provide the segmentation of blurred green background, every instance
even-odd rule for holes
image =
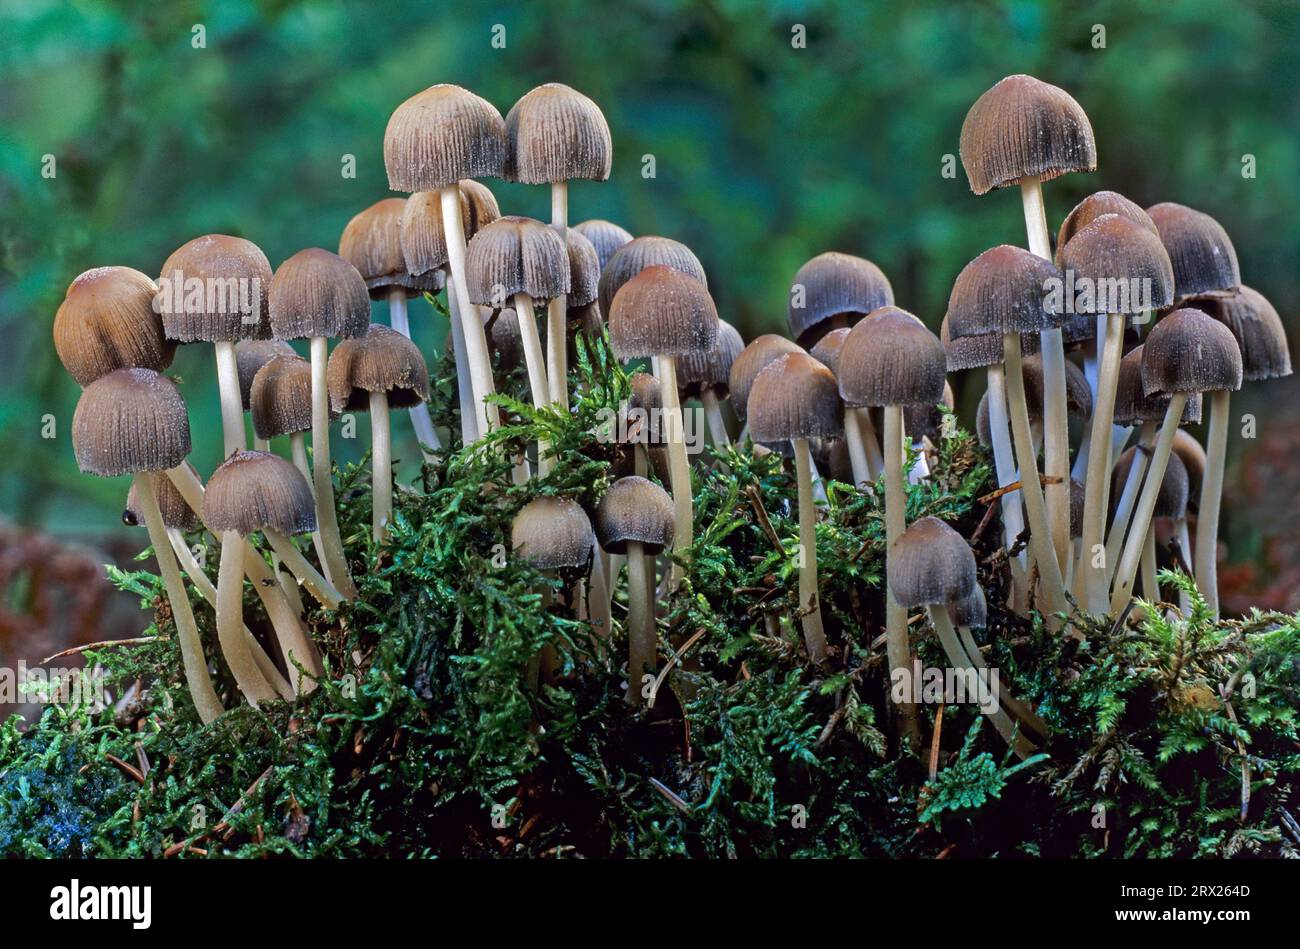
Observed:
[[[220,232],[248,237],[264,248],[273,266],[303,246],[334,248],[349,216],[388,193],[380,145],[389,114],[404,98],[437,81],[467,85],[505,112],[523,92],[545,81],[563,81],[592,96],[607,115],[616,148],[612,180],[572,186],[571,221],[607,216],[634,231],[683,239],[703,260],[721,312],[747,335],[783,328],[785,291],[799,264],[832,248],[871,257],[890,275],[899,302],[937,328],[952,280],[963,264],[991,244],[1025,240],[1015,190],[975,198],[961,173],[943,177],[944,155],[955,155],[962,117],[977,96],[1003,75],[1025,71],[1070,90],[1092,118],[1100,171],[1053,181],[1045,188],[1051,227],[1088,192],[1111,187],[1145,205],[1167,199],[1190,204],[1217,216],[1234,238],[1244,277],[1294,320],[1300,257],[1300,6],[1293,0],[1270,2],[1037,2],[1002,0],[966,4],[640,0],[610,4],[583,2],[175,2],[161,3],[0,1],[0,518],[82,538],[116,532],[125,483],[78,475],[67,436],[78,389],[55,359],[49,327],[67,284],[87,267],[123,263],[155,276],[168,252],[199,233]],[[191,409],[199,470],[209,474],[221,453],[211,349],[183,348],[173,365]],[[1282,406],[1296,401],[1292,387],[1247,393],[1244,401],[1261,406],[1260,435],[1297,422]],[[507,213],[547,215],[547,190],[489,182]],[[446,331],[423,302],[412,303],[417,338],[430,356]],[[344,461],[365,451],[365,422],[357,440],[335,449]],[[45,414],[57,419],[56,438],[40,437]],[[344,155],[356,156],[356,179],[341,175]],[[1256,178],[1242,177],[1243,155],[1255,156]],[[55,156],[57,177],[41,177],[45,155]],[[791,44],[796,23],[806,29],[806,49]],[[641,176],[645,155],[655,156],[656,177]],[[193,48],[194,25],[206,30],[206,48]],[[416,454],[409,439],[397,448],[407,460]]]

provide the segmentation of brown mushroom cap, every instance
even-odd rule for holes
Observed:
[[[946,314],[941,323],[940,338],[946,354],[948,371],[984,368],[1001,364],[1004,360],[1003,338],[1000,332],[951,338],[948,319]],[[1040,347],[1040,335],[1030,332],[1021,335],[1021,355],[1031,355],[1038,352]]]
[[[591,522],[583,508],[574,500],[562,497],[540,496],[527,503],[513,518],[511,530],[511,545],[514,552],[540,570],[553,570],[586,566],[590,560],[595,542]]]
[[[907,608],[953,603],[967,598],[977,584],[977,566],[969,544],[954,530],[941,520],[927,516],[917,520],[897,539],[889,550],[887,561],[888,587],[897,602]]]
[[[600,274],[600,265],[596,250],[588,238],[573,228],[565,228],[570,281],[566,304],[569,309],[590,305],[597,300]]]
[[[671,545],[675,532],[674,509],[671,497],[658,485],[644,478],[634,475],[621,478],[613,482],[599,504],[596,515],[596,534],[603,549],[611,553],[626,554],[628,542],[640,542],[646,554],[658,554]]]
[[[255,432],[259,438],[266,439],[308,431],[312,428],[311,368],[309,362],[293,353],[274,357],[256,373],[250,392],[250,411]]]
[[[748,398],[747,411],[751,436],[756,442],[775,443],[801,439],[834,437],[843,434],[843,406],[834,374],[828,368],[805,353],[795,352],[779,356],[760,372],[754,382]]]
[[[1244,381],[1256,381],[1292,375],[1292,368],[1285,328],[1277,311],[1263,295],[1243,284],[1238,294],[1228,297],[1191,300],[1189,304],[1203,310],[1227,327],[1236,339],[1241,350]]]
[[[286,342],[279,340],[240,340],[234,348],[237,372],[243,406],[246,411],[250,409],[250,397],[254,379],[261,368],[277,356],[296,356],[295,351]]]
[[[1180,518],[1185,515],[1189,497],[1189,474],[1179,454],[1171,451],[1155,505],[1154,516]],[[1120,494],[1127,479],[1138,449],[1134,446],[1127,449],[1118,460],[1112,474],[1111,509],[1113,514]]]
[[[654,414],[663,407],[661,383],[654,375],[644,372],[637,372],[629,375],[630,392],[627,402],[628,415],[634,409],[644,410],[651,418],[643,423],[638,422],[638,427],[634,430],[630,423],[627,430],[630,442],[642,443],[653,446],[666,444],[664,426],[652,424]]]
[[[102,376],[84,388],[75,410],[72,425],[74,452],[81,471],[103,477],[169,469],[181,464],[191,449],[190,429],[185,404],[173,382],[153,370],[142,368],[124,368]]]
[[[567,293],[570,285],[568,255],[564,242],[555,230],[536,220],[518,216],[505,216],[487,225],[469,243],[466,258],[466,279],[471,302],[482,305],[499,306],[518,293],[526,293],[535,300],[545,301]]]
[[[982,94],[967,113],[960,134],[959,153],[972,191],[978,196],[1033,176],[1047,181],[1066,173],[1094,171],[1097,163],[1096,147],[1090,122],[1080,105],[1064,90],[1024,74],[1006,77]]]
[[[837,315],[849,315],[855,322],[874,310],[894,304],[893,290],[886,276],[877,265],[863,258],[838,252],[826,252],[816,256],[801,266],[795,275],[787,299],[787,319],[792,337],[805,346],[816,341],[810,338],[817,334],[819,325]],[[796,291],[802,287],[802,295]]]
[[[531,90],[517,101],[505,118],[506,149],[502,175],[506,180],[532,184],[543,184],[579,179],[608,180],[612,162],[612,143],[609,127],[600,109],[590,98],[563,84],[548,83]]]
[[[244,536],[270,528],[286,536],[316,530],[316,517],[313,496],[307,481],[291,462],[270,452],[241,451],[233,454],[215,470],[208,483],[203,505],[203,520],[213,532],[234,531]]]
[[[1062,275],[1052,263],[1022,248],[1001,244],[984,252],[964,267],[954,282],[948,305],[947,318],[952,339],[975,335],[1036,332],[1061,326],[1066,314],[1049,312],[1046,307],[1049,281],[1061,281]]]
[[[1139,223],[1116,214],[1106,214],[1098,217],[1074,235],[1061,252],[1062,269],[1073,271],[1076,282],[1082,279],[1090,280],[1097,291],[1091,307],[1080,307],[1076,297],[1075,308],[1078,312],[1135,314],[1153,309],[1162,309],[1173,303],[1174,277],[1169,257],[1159,237]],[[1151,289],[1148,293],[1130,293],[1134,280]]]
[[[1171,398],[1168,393],[1145,394],[1142,379],[1143,345],[1138,345],[1121,359],[1116,386],[1114,422],[1121,425],[1135,425],[1150,421],[1162,421]],[[1194,424],[1200,421],[1202,400],[1198,392],[1189,396],[1179,424]]]
[[[704,285],[693,277],[665,265],[653,265],[642,270],[620,288],[609,311],[608,330],[611,347],[615,355],[623,361],[654,356],[674,357],[706,353],[716,344],[719,332],[719,321],[713,301]]]
[[[904,406],[904,429],[908,439],[915,440],[925,437],[937,444],[941,439],[944,414],[940,404],[952,412],[955,402],[954,392],[946,381],[943,388],[943,396],[938,404],[918,404]]]
[[[405,101],[391,115],[384,136],[384,158],[390,189],[407,193],[440,189],[463,179],[501,177],[506,149],[505,124],[499,112],[487,101],[463,88],[449,84],[439,84],[424,90]]]
[[[1174,273],[1176,303],[1194,296],[1214,295],[1235,293],[1241,282],[1238,262],[1234,247],[1222,226],[1209,215],[1176,203],[1166,202],[1152,206],[1147,210],[1169,255]]]
[[[150,479],[164,524],[168,528],[186,532],[198,529],[202,526],[201,521],[167,475],[161,473],[149,473],[144,476]],[[134,480],[128,491],[126,503],[122,516],[123,523],[129,526],[139,526],[145,523],[145,516],[139,505],[136,486]]]
[[[839,361],[839,390],[846,404],[857,406],[936,404],[943,398],[947,364],[946,355],[939,339],[911,314],[896,307],[882,307],[854,326],[843,345]]]
[[[1143,347],[1142,380],[1145,393],[1191,393],[1211,391],[1235,391],[1241,387],[1243,370],[1241,354],[1236,340],[1229,329],[1200,310],[1188,307],[1175,310],[1159,320],[1149,334]]]
[[[1158,237],[1158,230],[1146,211],[1134,202],[1116,192],[1103,190],[1089,195],[1076,205],[1063,221],[1058,232],[1056,247],[1056,263],[1061,266],[1061,252],[1072,237],[1104,214],[1116,214],[1131,220]]]
[[[271,282],[270,297],[271,320],[276,339],[286,340],[316,337],[353,337],[363,334],[369,324],[370,304],[365,282],[355,267],[343,258],[320,248],[308,248],[293,255],[281,264]]]
[[[663,265],[693,277],[707,288],[708,283],[703,267],[692,251],[680,242],[657,236],[641,236],[630,241],[611,254],[603,265],[600,276],[598,298],[602,313],[609,316],[615,296],[624,284],[650,266]]]
[[[403,198],[388,198],[371,205],[351,218],[340,236],[338,254],[359,272],[371,297],[375,299],[385,298],[392,287],[404,287],[409,297],[426,290],[437,292],[445,283],[445,275],[433,268],[412,271],[404,254],[402,224],[409,202]]]
[[[1172,448],[1183,464],[1187,474],[1189,501],[1199,499],[1207,462],[1206,452],[1198,440],[1184,429],[1180,428],[1175,432]]]
[[[813,346],[809,353],[812,357],[826,366],[834,373],[838,374],[838,362],[845,341],[850,331],[850,327],[839,327],[828,332]]]
[[[330,355],[327,372],[330,407],[335,413],[369,410],[368,393],[386,392],[390,408],[410,408],[427,400],[429,395],[429,376],[426,364],[418,347],[401,333],[379,324],[371,324],[364,336],[342,341]]]
[[[448,251],[442,223],[440,194],[436,191],[415,192],[405,201],[400,218],[400,250],[408,275],[420,275],[433,286],[423,288],[437,291],[445,282],[444,266],[448,263]],[[488,188],[470,179],[459,181],[462,225],[466,239],[470,239],[485,226],[501,216],[496,199]]]
[[[73,281],[55,315],[53,333],[56,351],[63,365],[79,385],[85,386],[102,376],[117,369],[137,367],[161,371],[171,364],[176,344],[166,338],[162,321],[153,304],[158,287],[149,277],[131,268],[112,266],[87,270]]]
[[[1083,372],[1075,363],[1067,360],[1064,364],[1065,372],[1067,414],[1077,419],[1085,419],[1092,414],[1093,403],[1091,389]],[[1036,354],[1024,358],[1022,368],[1027,401],[1031,402],[1030,415],[1035,421],[1042,421],[1041,417],[1032,406],[1037,406],[1040,413],[1045,400],[1043,368],[1041,354]]]
[[[508,372],[519,366],[524,359],[523,348],[517,313],[512,306],[500,310],[491,321],[489,339],[493,350],[499,357],[501,370]]]
[[[597,254],[600,270],[603,271],[609,258],[620,248],[633,240],[632,234],[617,224],[603,219],[591,219],[575,225],[571,228],[582,234],[591,242]]]
[[[193,239],[174,251],[164,263],[159,280],[160,289],[154,305],[161,314],[167,338],[183,342],[206,341],[210,342],[271,337],[268,302],[272,271],[265,254],[251,241],[226,235],[212,234]],[[189,294],[177,280],[178,271],[186,285],[195,280],[202,281],[203,295]],[[170,294],[163,290],[163,281],[170,283]]]
[[[783,337],[773,334],[764,334],[751,341],[735,359],[730,370],[728,386],[732,405],[740,419],[746,418],[747,403],[755,379],[767,365],[784,354],[804,352],[797,344]]]
[[[736,359],[744,348],[744,342],[738,331],[726,321],[719,320],[717,337],[714,345],[705,353],[691,353],[681,356],[676,363],[678,386],[685,398],[698,397],[705,389],[711,389],[721,398],[727,398],[730,371]]]
[[[970,594],[963,598],[952,603],[951,610],[952,619],[955,625],[967,627],[982,628],[987,626],[987,602],[981,587],[977,584],[972,587]]]

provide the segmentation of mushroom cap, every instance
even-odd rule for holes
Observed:
[[[277,356],[296,356],[295,351],[286,342],[279,340],[242,340],[234,345],[235,360],[243,407],[247,412],[250,408],[251,391],[254,379],[261,368]]]
[[[1256,381],[1287,376],[1293,374],[1285,328],[1277,311],[1263,295],[1243,284],[1238,294],[1228,297],[1199,299],[1188,301],[1191,305],[1203,310],[1227,327],[1236,339],[1241,350],[1244,381]]]
[[[918,404],[904,406],[904,430],[908,438],[914,441],[925,437],[935,443],[939,442],[942,436],[943,412],[939,405],[945,406],[950,412],[954,409],[955,397],[951,387],[946,381],[943,388],[943,396],[938,404]]]
[[[308,532],[316,529],[315,506],[311,489],[304,477],[291,462],[273,453],[256,451],[241,451],[233,454],[217,468],[209,480],[204,497],[203,520],[213,532],[233,531],[245,536],[269,528],[287,536]]]
[[[628,542],[640,542],[647,554],[658,554],[672,543],[675,530],[673,499],[660,486],[642,477],[633,475],[620,478],[612,483],[599,504],[596,514],[596,534],[603,549],[611,553],[626,554]]]
[[[517,554],[540,570],[553,570],[586,566],[591,557],[595,541],[592,526],[588,515],[576,501],[564,497],[539,496],[526,504],[514,517],[511,528],[511,547]]]
[[[125,368],[111,372],[90,383],[83,391],[75,409],[72,426],[74,452],[81,471],[103,477],[169,469],[181,464],[191,449],[190,429],[185,405],[175,383],[153,370],[142,368]]]
[[[954,530],[938,518],[926,516],[912,523],[889,549],[887,560],[888,587],[897,602],[907,608],[953,603],[965,599],[977,585],[977,569],[974,556],[968,543]]]
[[[187,532],[200,528],[202,524],[198,516],[192,509],[167,475],[160,472],[153,472],[142,475],[150,479],[165,527]],[[145,517],[140,508],[136,485],[133,479],[122,515],[123,523],[129,526],[138,526],[145,523]]]
[[[409,297],[425,290],[438,291],[445,283],[445,275],[434,268],[417,268],[409,263],[404,253],[403,234],[403,221],[411,202],[403,198],[388,198],[375,203],[351,218],[340,236],[338,254],[360,272],[371,298],[384,299],[393,287],[405,288]]]
[[[524,358],[522,342],[517,313],[513,306],[500,309],[491,321],[489,341],[494,352],[498,355],[502,371],[509,371],[519,366]]]
[[[574,228],[565,228],[569,271],[569,287],[566,304],[569,309],[590,305],[597,300],[600,274],[600,263],[595,249],[590,240]]]
[[[1142,380],[1143,345],[1138,345],[1122,358],[1117,376],[1114,415],[1114,423],[1124,425],[1134,425],[1149,421],[1162,421],[1171,398],[1168,393],[1145,393]],[[1199,393],[1188,397],[1179,424],[1194,424],[1200,421],[1202,400]]]
[[[1189,498],[1189,473],[1178,452],[1171,452],[1167,462],[1166,469],[1155,504],[1154,517],[1182,518],[1185,514]],[[1111,508],[1113,513],[1138,450],[1136,445],[1124,451],[1117,462],[1112,473]]]
[[[440,193],[435,190],[412,193],[405,201],[401,211],[399,233],[401,257],[408,275],[422,275],[430,284],[436,279],[438,285],[423,288],[437,291],[445,281],[443,268],[448,262],[448,251],[442,222]],[[498,204],[488,188],[470,179],[459,181],[462,226],[466,239],[470,239],[485,226],[501,216]]]
[[[609,259],[619,248],[633,240],[632,234],[617,224],[603,219],[592,219],[574,225],[572,229],[582,234],[591,242],[597,254],[600,270],[604,270]]]
[[[1240,272],[1235,250],[1224,228],[1210,215],[1173,202],[1163,202],[1147,209],[1171,260],[1175,282],[1175,301],[1179,303],[1193,296],[1233,294],[1240,285]]]
[[[171,364],[177,344],[166,338],[162,321],[154,306],[157,285],[145,274],[127,267],[112,266],[92,269],[80,274],[71,284],[54,317],[53,334],[56,351],[65,368],[82,387],[109,372],[123,368],[139,367],[161,371]]]
[[[368,393],[386,392],[390,408],[409,408],[426,401],[429,396],[429,375],[425,361],[417,346],[405,336],[387,326],[372,323],[364,336],[342,341],[330,355],[327,372],[330,407],[336,414],[345,411],[366,411],[369,407]]]
[[[717,337],[713,346],[704,353],[689,353],[678,358],[676,362],[676,375],[679,388],[685,398],[697,397],[707,388],[715,391],[720,398],[727,398],[730,372],[733,364],[744,348],[744,342],[739,332],[729,323],[719,319]]]
[[[948,319],[946,313],[941,323],[940,338],[947,357],[947,367],[949,371],[983,368],[1002,364],[1004,359],[1003,336],[999,333],[990,333],[951,338]],[[1040,347],[1040,335],[1030,332],[1021,335],[1021,355],[1031,355],[1038,352]]]
[[[719,332],[719,321],[714,303],[703,283],[688,275],[665,265],[653,265],[645,268],[620,287],[609,312],[608,329],[611,348],[620,361],[654,356],[673,357],[706,353],[716,344]]]
[[[318,337],[354,337],[365,333],[370,317],[370,303],[365,281],[355,267],[345,259],[321,248],[308,248],[293,255],[281,264],[271,282],[270,297],[271,320],[275,338],[285,340]]]
[[[878,266],[864,258],[837,252],[825,252],[814,257],[801,266],[795,275],[787,299],[787,319],[792,337],[805,346],[813,342],[818,325],[837,315],[849,314],[856,320],[877,309],[894,304],[894,294],[888,278]]]
[[[802,348],[792,341],[775,334],[764,334],[751,341],[734,360],[729,375],[728,387],[732,405],[740,418],[745,420],[748,400],[754,381],[758,375],[769,363],[785,354],[803,352]]]
[[[1056,263],[1061,267],[1061,252],[1072,237],[1102,215],[1115,214],[1128,218],[1158,237],[1158,231],[1154,222],[1142,207],[1117,192],[1104,190],[1088,195],[1072,209],[1063,221],[1058,232],[1056,247]]]
[[[407,193],[439,189],[464,179],[501,177],[506,149],[505,123],[499,112],[490,103],[464,88],[449,84],[438,84],[425,89],[403,102],[391,115],[384,136],[384,158],[390,189]]]
[[[857,406],[936,404],[943,398],[947,364],[945,351],[939,339],[913,315],[895,307],[882,307],[855,325],[842,346],[838,367],[839,390],[846,404]]]
[[[1207,462],[1206,451],[1193,435],[1184,429],[1180,428],[1175,431],[1172,450],[1180,459],[1186,471],[1188,484],[1189,501],[1199,498]]]
[[[629,375],[630,392],[626,405],[630,422],[631,410],[638,409],[644,410],[651,417],[643,423],[638,417],[635,430],[630,423],[626,430],[628,437],[628,443],[643,443],[649,445],[666,445],[666,433],[662,424],[655,424],[653,415],[663,408],[661,382],[652,374],[641,371]]]
[[[773,443],[803,439],[833,437],[843,434],[843,406],[834,374],[825,366],[806,353],[796,352],[783,354],[770,363],[758,374],[749,393],[747,411],[751,437],[760,443]]]
[[[1065,313],[1051,313],[1047,308],[1047,281],[1061,281],[1063,276],[1052,263],[1022,248],[1001,244],[982,253],[964,267],[954,282],[948,305],[947,317],[952,338],[975,335],[1036,332],[1061,326],[1065,321]]]
[[[973,587],[969,595],[951,604],[951,614],[953,623],[958,626],[982,628],[987,626],[987,602],[981,587],[977,583]]]
[[[838,362],[846,339],[850,331],[851,327],[839,327],[826,333],[812,348],[809,353],[812,357],[826,366],[834,373],[838,375]]]
[[[1081,309],[1076,298],[1075,312],[1133,314],[1167,307],[1173,302],[1174,276],[1169,257],[1159,237],[1140,223],[1116,214],[1105,214],[1096,218],[1073,236],[1061,252],[1062,269],[1074,272],[1075,280],[1089,279],[1095,287],[1094,306]],[[1149,293],[1130,293],[1134,280],[1151,289]]]
[[[167,338],[183,342],[208,341],[233,341],[245,338],[269,338],[271,334],[268,306],[269,288],[272,282],[272,271],[265,254],[252,242],[242,238],[213,234],[192,239],[173,252],[164,264],[158,281],[160,288],[154,306],[161,315]],[[202,299],[193,299],[176,280],[178,270],[186,285],[193,280],[203,281]],[[170,294],[163,290],[164,281],[170,284]]]
[[[590,98],[563,84],[548,83],[530,90],[515,103],[505,118],[506,148],[502,175],[506,180],[532,184],[543,184],[579,179],[608,180],[612,162],[612,144],[610,131],[603,113]]]
[[[469,242],[466,257],[466,279],[471,303],[498,307],[518,293],[525,293],[535,300],[543,301],[567,294],[570,286],[568,255],[564,242],[556,230],[534,219],[517,216],[504,216],[487,225]]]
[[[1065,368],[1066,398],[1067,414],[1078,419],[1085,419],[1092,414],[1093,403],[1091,389],[1083,372],[1076,363],[1066,360],[1064,364]],[[1045,398],[1043,368],[1041,354],[1035,354],[1022,360],[1022,368],[1027,400],[1031,403],[1030,414],[1036,420],[1041,422],[1041,414],[1036,415],[1032,405],[1037,405],[1040,414]]]
[[[1200,310],[1188,307],[1175,310],[1156,322],[1143,347],[1142,378],[1144,393],[1191,393],[1211,391],[1235,391],[1241,387],[1243,371],[1241,353],[1235,338],[1228,328]]]
[[[663,265],[693,277],[707,288],[708,283],[703,267],[692,251],[682,243],[667,238],[652,235],[635,238],[614,251],[603,264],[600,276],[598,297],[602,313],[608,318],[615,296],[625,283],[650,266]]]
[[[1005,77],[980,96],[965,115],[960,135],[959,153],[972,191],[978,196],[1033,176],[1046,181],[1070,172],[1094,172],[1098,160],[1092,126],[1080,105],[1066,91],[1025,74]]]
[[[309,362],[294,353],[272,357],[255,375],[250,392],[250,412],[255,432],[259,438],[266,439],[308,431],[312,428],[311,367]]]

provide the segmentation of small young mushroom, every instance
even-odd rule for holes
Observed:
[[[177,344],[165,337],[163,323],[152,305],[158,288],[149,277],[129,267],[99,267],[82,273],[71,284],[55,315],[53,333],[56,351],[63,365],[79,385],[85,386],[113,370],[136,367],[162,371],[171,364]]]
[[[859,486],[877,479],[884,470],[883,458],[870,411],[861,407],[845,406],[844,423],[846,434],[844,441],[854,484]],[[838,366],[843,344],[850,331],[850,327],[838,327],[827,332],[810,351],[810,355],[829,369],[838,377]]]
[[[787,319],[791,335],[803,348],[814,346],[828,331],[850,327],[874,310],[894,303],[893,291],[888,279],[878,266],[866,259],[838,252],[826,252],[816,256],[801,266],[794,276],[787,300]]]
[[[721,409],[720,400],[727,398],[730,372],[733,364],[744,348],[744,342],[738,331],[726,321],[719,320],[719,330],[716,342],[705,354],[684,354],[677,362],[677,376],[681,399],[698,398],[702,405],[714,445],[730,445],[731,441]]]
[[[634,239],[631,233],[615,223],[601,219],[592,219],[574,225],[573,229],[588,239],[596,251],[599,264],[599,270],[603,272],[610,257],[620,248]]]
[[[827,645],[821,614],[817,572],[816,509],[813,498],[809,440],[841,435],[843,431],[843,410],[835,377],[829,369],[804,352],[784,354],[769,364],[757,377],[750,392],[747,411],[753,437],[762,442],[791,442],[795,456],[797,483],[799,527],[799,607],[804,638],[810,661],[818,666],[826,659]]]
[[[235,357],[242,404],[245,413],[250,411],[250,399],[252,383],[258,371],[273,358],[281,355],[296,356],[295,351],[285,342],[278,340],[264,340],[246,339],[235,343]],[[264,451],[269,449],[266,439],[258,434],[254,425],[254,449]]]
[[[601,267],[598,298],[601,311],[608,320],[611,313],[614,298],[623,285],[648,267],[662,265],[692,277],[707,288],[707,279],[701,263],[690,249],[678,241],[658,236],[642,236],[632,240],[617,249]]]
[[[627,556],[628,567],[628,686],[625,700],[632,705],[641,704],[643,677],[654,674],[657,655],[657,634],[650,565],[654,556],[674,542],[674,508],[672,500],[659,486],[641,477],[629,476],[616,480],[601,499],[596,516],[596,534],[605,552]]]
[[[738,418],[746,424],[738,440],[742,444],[748,435],[747,408],[749,394],[755,379],[768,364],[785,354],[803,352],[802,348],[784,337],[774,334],[764,334],[753,339],[734,360],[728,378],[729,397]]]

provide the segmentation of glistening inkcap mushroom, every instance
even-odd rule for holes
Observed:
[[[165,336],[163,324],[153,305],[157,286],[144,274],[127,267],[102,267],[83,272],[71,284],[54,317],[53,334],[56,351],[64,367],[79,385],[85,386],[112,371],[125,368],[145,368],[160,372],[171,364],[176,344]]]
[[[869,260],[844,253],[828,252],[818,255],[805,263],[795,274],[787,299],[787,319],[792,337],[804,348],[814,345],[830,330],[851,326],[875,309],[894,304],[893,290],[883,271]]]

